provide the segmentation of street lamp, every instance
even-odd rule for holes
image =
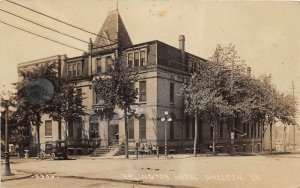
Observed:
[[[5,157],[5,161],[4,163],[5,167],[5,171],[4,175],[7,176],[9,176],[14,175],[11,172],[10,168],[9,153],[8,133],[8,115],[9,111],[15,112],[16,110],[17,109],[9,105],[11,104],[15,105],[16,103],[15,101],[9,102],[9,95],[5,94],[2,96],[3,102],[4,108],[0,106],[0,126],[1,126],[1,117],[2,113],[1,112],[4,112],[4,110],[6,114],[5,115],[5,151],[4,153]]]
[[[169,115],[168,111],[165,111],[164,113],[164,117],[161,118],[161,121],[164,122],[165,122],[165,156],[166,158],[168,154],[167,145],[167,124],[168,120],[170,123],[172,120],[171,116]]]

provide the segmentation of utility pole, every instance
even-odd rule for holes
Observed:
[[[232,123],[230,131],[231,147],[231,153],[233,154],[235,153],[234,140],[234,128],[235,118],[233,114],[232,119]],[[230,91],[232,98],[232,104],[233,102],[233,67],[234,69],[233,65],[233,61],[231,64],[231,70],[230,85]]]
[[[293,104],[295,108],[295,102],[294,89],[295,91],[294,81],[292,81],[292,85],[293,95]],[[293,129],[294,133],[294,144],[293,149],[295,152],[295,135],[296,137],[295,129],[296,125],[294,125],[294,131]],[[295,118],[294,116],[293,118]]]

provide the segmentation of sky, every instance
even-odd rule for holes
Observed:
[[[273,82],[279,91],[292,94],[292,81],[294,81],[295,89],[295,96],[300,99],[300,36],[300,2],[209,2],[193,0],[119,0],[118,4],[119,12],[133,43],[136,44],[153,40],[159,40],[178,48],[178,38],[182,33],[186,37],[186,50],[191,53],[204,58],[209,58],[213,53],[217,45],[226,46],[231,43],[235,45],[239,55],[252,69],[252,75],[257,76],[264,74],[273,76]],[[0,91],[4,86],[17,81],[17,64],[28,61],[51,56],[65,54],[69,57],[80,56],[82,52],[46,40],[15,29],[0,23]],[[11,0],[18,3],[52,16],[95,33],[99,31],[108,12],[116,8],[117,4],[115,0]],[[4,0],[0,0],[0,8],[52,28],[88,41],[90,37],[94,40],[95,36],[72,28],[19,7]],[[0,20],[33,32],[84,50],[88,48],[87,44],[52,32],[0,11]]]

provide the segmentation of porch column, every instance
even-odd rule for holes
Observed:
[[[104,147],[108,146],[108,121],[109,120],[105,119],[101,121],[100,122],[99,129],[101,142],[101,146],[106,146]]]

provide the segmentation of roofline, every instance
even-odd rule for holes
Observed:
[[[187,54],[195,57],[196,58],[200,58],[202,60],[207,61],[207,60],[201,57],[194,54],[190,53],[186,51],[184,52],[187,53]],[[181,50],[178,48],[173,46],[158,40],[156,41],[158,42],[168,46],[172,48],[174,48],[178,50]]]
[[[147,45],[147,44],[160,43],[166,45],[171,48],[173,48],[179,50],[180,50],[179,48],[175,47],[161,41],[157,40],[153,40],[149,41],[128,46],[122,48],[121,51],[140,46]],[[193,54],[186,51],[185,50],[186,54],[187,54],[199,59],[204,60],[202,61],[207,61],[207,60],[203,58]],[[82,56],[78,56],[67,58],[69,60],[73,60],[79,58],[77,59],[84,58],[86,57],[86,55],[80,55]],[[111,48],[110,50],[112,50]]]
[[[35,64],[39,64],[39,63],[53,60],[57,60],[63,58],[61,59],[66,59],[67,57],[67,55],[65,54],[61,55],[56,55],[44,58],[34,60],[20,63],[17,64],[18,69],[19,68],[25,66],[33,65]]]
[[[173,46],[158,40],[153,40],[151,41],[145,42],[137,44],[132,45],[130,46],[124,47],[124,50],[131,49],[129,48],[137,47],[143,45],[155,43],[161,43],[168,46],[168,47],[173,48],[179,50],[181,49],[178,48]],[[193,54],[186,51],[184,52],[187,53],[187,54],[195,57],[196,58],[198,58],[204,61],[208,61],[207,60],[199,56]]]

